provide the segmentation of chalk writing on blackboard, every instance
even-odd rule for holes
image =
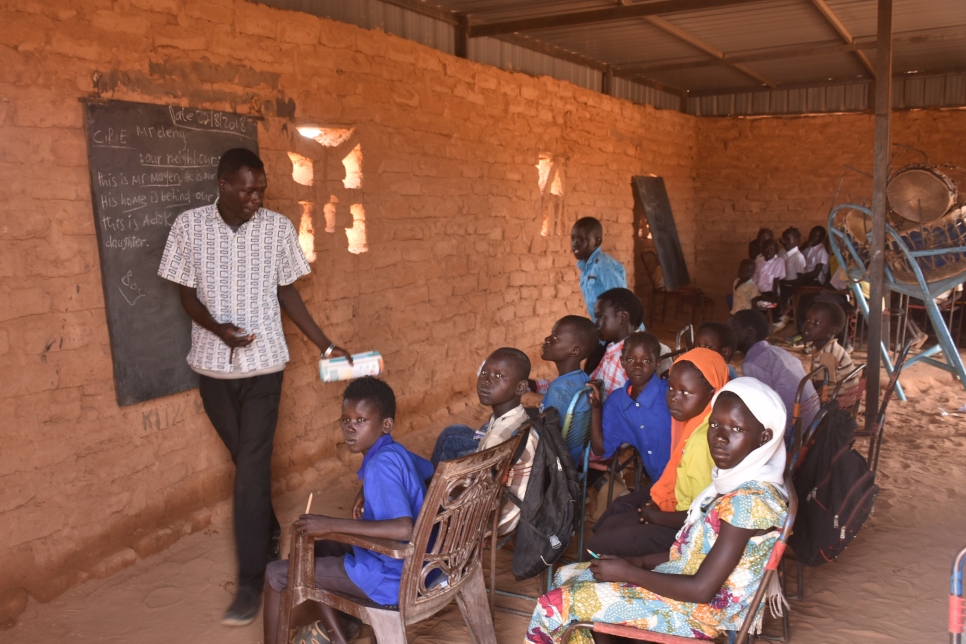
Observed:
[[[190,347],[190,322],[180,305],[178,286],[157,277],[157,270],[170,227],[182,211],[213,203],[217,196],[216,170],[221,154],[232,147],[246,147],[257,152],[257,124],[243,115],[205,109],[115,101],[92,101],[85,104],[92,195],[118,403],[124,406],[196,387],[197,378],[184,361]]]

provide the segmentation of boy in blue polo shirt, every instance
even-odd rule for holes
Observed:
[[[585,217],[576,221],[571,231],[571,246],[580,274],[580,285],[591,320],[597,321],[594,307],[600,295],[613,288],[627,288],[626,271],[621,263],[601,250],[603,230],[600,221],[592,217]]]
[[[628,380],[625,385],[613,391],[601,406],[601,394],[597,387],[590,397],[592,410],[591,435],[591,457],[599,460],[612,457],[622,444],[631,444],[638,452],[648,475],[654,482],[660,478],[670,458],[671,440],[671,417],[666,400],[668,382],[654,375],[661,354],[660,343],[654,335],[646,332],[635,332],[626,337],[623,344],[621,362]]]
[[[350,452],[365,455],[358,474],[363,483],[364,504],[360,513],[354,510],[355,519],[344,519],[303,513],[293,525],[294,532],[319,536],[335,532],[402,541],[409,541],[434,469],[430,462],[408,451],[390,437],[396,409],[395,395],[389,385],[375,378],[363,377],[350,383],[345,389],[341,422],[344,439]],[[324,540],[316,541],[315,580],[318,587],[386,605],[397,604],[403,562],[362,548]],[[289,561],[271,562],[266,571],[264,627],[264,642],[274,644],[278,625],[280,592],[287,586]],[[346,639],[336,610],[331,607],[314,605],[321,611],[308,620],[320,620],[333,644],[345,644]]]

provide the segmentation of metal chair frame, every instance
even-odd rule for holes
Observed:
[[[919,250],[912,250],[893,227],[886,224],[886,235],[894,246],[904,255],[906,262],[916,279],[915,283],[897,282],[889,266],[885,267],[886,287],[890,290],[922,301],[929,319],[937,336],[938,343],[906,361],[907,366],[921,362],[957,375],[966,389],[966,369],[935,299],[941,294],[966,282],[966,271],[957,275],[931,282],[927,281],[917,260],[921,258],[960,253],[966,253],[966,246]],[[848,204],[833,208],[829,216],[829,236],[833,250],[840,264],[847,267],[851,263],[857,265],[867,276],[868,270],[864,260],[845,232],[835,228],[835,219],[839,211],[847,208],[856,210],[871,219],[872,212],[863,206]],[[852,282],[851,287],[867,320],[869,315],[868,301],[864,297],[858,284]],[[882,342],[883,361],[890,376],[894,370],[887,346]],[[900,400],[906,400],[901,384],[896,383],[896,394]],[[848,251],[851,262],[846,262],[840,245]],[[945,363],[932,357],[939,353],[943,354]],[[871,231],[867,237],[871,245]]]
[[[519,437],[515,437],[493,448],[441,463],[430,483],[410,541],[404,542],[340,533],[317,535],[293,533],[287,589],[282,590],[278,632],[278,642],[290,642],[292,609],[308,601],[325,604],[371,625],[380,644],[403,644],[407,641],[406,626],[431,617],[456,599],[475,644],[496,644],[491,611],[486,610],[487,599],[481,560],[485,530],[491,521],[494,541],[500,495]],[[361,547],[404,561],[398,605],[387,606],[315,587],[314,547],[316,539],[325,539]],[[445,584],[428,578],[435,569],[444,574]]]
[[[964,626],[966,622],[963,615],[966,610],[966,604],[963,597],[963,586],[964,566],[966,566],[966,546],[955,555],[952,567],[949,600],[949,612],[948,627],[951,644],[964,644]]]

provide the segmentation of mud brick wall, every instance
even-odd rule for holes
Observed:
[[[115,400],[80,102],[94,91],[107,98],[227,110],[264,116],[258,136],[270,179],[267,206],[288,215],[315,247],[314,273],[298,283],[311,311],[331,336],[352,350],[381,349],[400,402],[400,432],[431,424],[442,426],[452,412],[474,403],[474,371],[487,352],[500,345],[520,346],[538,362],[537,346],[558,316],[585,311],[569,246],[569,222],[589,214],[605,221],[605,248],[629,266],[633,260],[631,175],[651,172],[665,177],[689,259],[694,258],[694,118],[633,105],[549,79],[509,73],[458,59],[383,33],[231,0],[21,0],[0,10],[0,142],[0,435],[0,620],[15,617],[31,597],[42,602],[89,578],[107,575],[211,521],[206,506],[230,496],[230,460],[204,415],[196,390],[120,409]],[[337,454],[340,385],[319,384],[313,347],[286,321],[292,359],[286,374],[274,463],[277,488],[287,490],[323,475],[314,465]],[[297,124],[353,127],[363,155],[361,188],[345,188],[342,160],[297,134]],[[542,237],[537,165],[541,152],[565,159],[565,222],[559,233]],[[352,203],[364,208],[367,252],[349,253],[345,229],[353,226]],[[292,152],[313,161],[312,186],[294,182]],[[333,196],[341,199],[329,223],[323,210]]]
[[[777,235],[790,226],[796,226],[805,236],[813,225],[825,225],[838,188],[836,204],[857,203],[871,205],[871,179],[844,167],[848,165],[871,175],[875,118],[867,113],[778,118],[713,118],[697,120],[697,151],[695,163],[698,237],[694,240],[696,260],[692,274],[704,289],[716,295],[716,317],[725,316],[724,294],[730,292],[739,261],[747,255],[747,245],[761,227],[771,227]],[[966,132],[966,110],[930,110],[893,113],[892,142],[924,151],[932,163],[948,163],[966,167],[966,149],[961,144],[961,133]],[[925,161],[921,154],[894,146],[894,167]],[[961,182],[960,189],[966,189],[963,174],[950,175]]]

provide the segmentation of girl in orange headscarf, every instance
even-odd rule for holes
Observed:
[[[714,393],[728,382],[727,366],[720,354],[706,348],[696,348],[678,357],[670,372],[667,402],[672,418],[671,458],[661,477],[647,490],[643,489],[615,500],[597,522],[587,547],[594,552],[622,556],[637,556],[669,551],[687,515],[687,510],[694,498],[710,484],[712,463],[707,440],[708,418]]]

